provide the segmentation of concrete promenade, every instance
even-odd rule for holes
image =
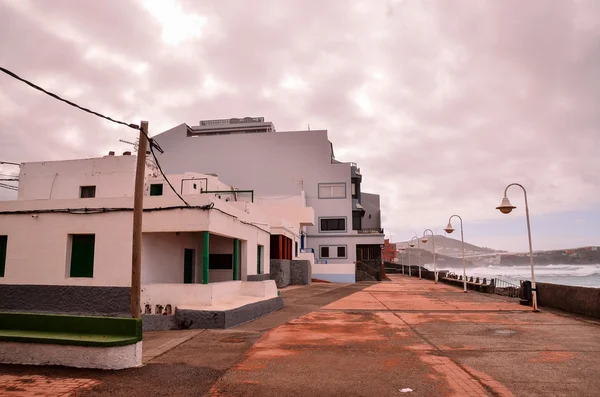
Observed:
[[[145,335],[145,367],[115,372],[45,367],[0,366],[0,396],[29,396],[27,387],[34,384],[40,393],[40,382],[45,378],[49,385],[62,379],[71,387],[63,394],[51,394],[50,386],[39,395],[92,396],[339,396],[597,396],[600,389],[600,322],[541,308],[541,312],[533,313],[516,300],[473,292],[464,293],[458,288],[394,274],[391,282],[342,286],[338,284],[320,284],[283,290],[286,308],[256,321],[230,330],[175,331]],[[4,378],[11,382],[9,388],[1,386]],[[18,379],[31,379],[23,384]]]

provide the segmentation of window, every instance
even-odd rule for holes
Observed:
[[[321,218],[320,221],[320,227],[321,231],[346,231],[346,218]]]
[[[318,198],[346,198],[346,183],[321,183],[317,185],[319,189]]]
[[[351,194],[354,198],[356,195],[356,185],[357,184],[353,183],[351,185]]]
[[[226,270],[233,269],[233,254],[209,254],[209,269],[214,270],[212,269]]]
[[[86,277],[90,278],[93,277],[94,252],[95,248],[95,234],[75,234],[70,236],[70,277]]]
[[[347,259],[347,250],[345,245],[343,246],[331,245],[333,246],[319,246],[320,254],[320,258],[343,259]]]
[[[94,198],[96,193],[96,186],[81,186],[80,189],[80,198]]]
[[[163,194],[163,185],[162,183],[160,184],[151,184],[150,187],[150,196],[162,196]]]
[[[7,250],[7,237],[9,236],[4,235],[0,237],[0,277],[4,277],[5,273],[5,269]]]

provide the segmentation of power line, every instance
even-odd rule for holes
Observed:
[[[168,179],[164,173],[157,157],[155,153],[154,152],[154,148],[153,141],[155,140],[151,140],[150,143],[150,151],[153,157],[158,169],[167,183],[170,187],[171,189],[187,207],[190,207],[190,204],[185,200],[183,198],[176,190]],[[157,150],[162,151],[158,145]]]
[[[183,198],[175,189],[166,176],[154,152],[154,148],[161,154],[165,152],[156,141],[148,136],[138,125],[117,120],[79,105],[63,98],[19,76],[13,72],[0,66],[0,71],[1,71],[18,80],[23,82],[31,87],[67,104],[86,112],[118,124],[126,126],[133,129],[141,131],[144,136],[148,139],[151,153],[160,172],[165,180],[172,190],[187,207],[190,207],[189,203],[183,199]],[[7,164],[21,166],[17,163],[7,162],[0,162],[0,164]]]
[[[122,212],[130,212],[134,209],[130,207],[100,207],[92,208],[85,207],[83,208],[69,208],[47,209],[20,210],[8,211],[0,211],[0,215],[20,215],[29,214],[33,215],[40,214],[54,214],[59,213],[77,215],[91,215],[103,213]],[[271,233],[250,222],[243,221],[236,216],[220,209],[215,206],[214,202],[210,202],[209,204],[198,206],[176,206],[164,207],[144,208],[142,212],[155,212],[175,210],[179,209],[184,210],[199,210],[206,211],[215,210],[223,214],[266,233]]]
[[[19,168],[21,164],[13,162],[4,161],[0,161],[0,164],[12,165],[19,166]]]
[[[103,118],[112,122],[126,126],[133,129],[139,130],[141,128],[137,125],[132,123],[128,123],[111,118],[102,114],[81,106],[75,103],[68,100],[64,99],[56,94],[52,93],[37,85],[27,80],[22,78],[16,74],[11,71],[0,66],[0,70],[6,74],[26,84],[33,88],[46,94],[54,98],[86,112],[97,116]]]
[[[18,188],[15,186],[10,185],[8,184],[0,183],[0,188],[4,188],[8,190],[17,191],[18,191]]]

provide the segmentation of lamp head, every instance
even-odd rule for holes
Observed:
[[[450,222],[449,222],[445,229],[444,229],[446,233],[451,233],[455,230],[452,226]]]
[[[501,211],[501,212],[505,214],[509,214],[516,206],[514,206],[512,205],[507,197],[503,197],[501,204],[495,208]]]
[[[414,247],[414,243],[411,242],[409,245],[410,247]]]

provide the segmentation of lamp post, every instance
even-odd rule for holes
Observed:
[[[421,279],[421,270],[420,251],[420,241],[418,237],[416,235],[411,239],[411,246],[414,247],[414,243],[412,243],[412,242],[415,238],[417,242],[418,253],[417,258],[418,256],[419,275],[419,279]]]
[[[504,192],[504,196],[500,205],[496,209],[500,210],[503,214],[508,214],[517,207],[511,204],[507,196],[508,189],[512,186],[519,186],[523,190],[525,202],[525,207],[527,226],[530,258],[531,276],[532,302],[532,309],[534,312],[538,312],[537,303],[537,295],[535,279],[534,272],[534,267],[532,245],[530,222],[529,210],[526,190],[521,184],[515,183],[511,183],[506,187]]]
[[[400,249],[400,253],[402,260],[401,258],[402,262],[402,273],[404,276],[404,253],[406,250],[407,249],[403,247],[401,248]]]
[[[380,266],[380,276],[381,280],[379,281],[384,281],[385,277],[386,277],[385,272],[385,267],[383,257],[383,253],[385,252],[386,246],[385,244],[381,244],[380,247],[381,251]]]
[[[463,277],[464,293],[467,293],[466,269],[465,265],[464,244],[463,223],[462,218],[458,215],[452,215],[449,219],[447,227],[444,229],[447,233],[451,234],[454,230],[454,229],[451,224],[451,220],[454,216],[460,219],[461,231],[462,253],[463,271]]]
[[[426,229],[423,234],[421,241],[425,244],[428,242],[428,237],[427,239],[426,233],[429,231],[431,233],[432,241],[432,249],[433,249],[432,253],[433,257],[434,277],[434,281],[437,285],[438,280],[437,269],[436,271],[435,251],[435,239],[433,231],[430,229]]]
[[[401,255],[402,275],[406,274],[404,272],[404,253],[406,249],[403,247],[402,247],[397,250],[400,251]]]
[[[409,271],[409,277],[412,277],[412,271],[411,256],[411,252],[412,251],[408,250],[408,259],[409,265],[408,263]],[[412,239],[411,242],[408,243],[408,248],[406,249],[414,247],[414,244],[412,243]]]

